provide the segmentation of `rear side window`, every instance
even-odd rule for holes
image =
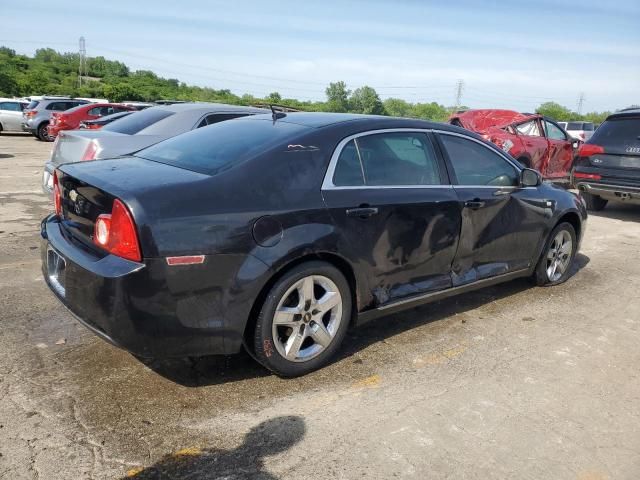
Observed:
[[[518,132],[522,135],[533,136],[542,136],[542,133],[540,131],[537,120],[534,120],[520,124],[515,127]]]
[[[440,137],[445,147],[459,185],[476,186],[516,186],[518,182],[518,173],[515,168],[501,156],[489,148],[477,142],[457,136],[442,134]]]
[[[47,110],[58,111],[64,111],[83,104],[76,102],[53,102],[44,108]]]
[[[604,146],[631,146],[640,145],[640,117],[635,118],[616,118],[605,121],[595,132],[589,142]]]
[[[132,135],[174,114],[174,112],[159,108],[151,108],[137,112],[117,121],[105,126],[103,130]]]
[[[364,173],[356,145],[354,140],[350,140],[343,148],[338,159],[334,173],[333,182],[335,186],[362,186],[365,184],[364,179]]]
[[[185,169],[205,174],[214,175],[256,156],[286,141],[293,142],[297,139],[296,135],[308,129],[308,127],[280,121],[276,122],[261,120],[220,122],[205,128],[196,129],[164,141],[137,153],[136,156]],[[140,115],[144,111],[132,115]]]
[[[0,103],[0,110],[13,111],[22,111],[21,105],[19,103],[15,102],[4,102]]]

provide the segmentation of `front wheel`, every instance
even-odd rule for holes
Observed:
[[[264,366],[283,377],[293,377],[303,375],[324,366],[336,353],[345,336],[351,316],[352,303],[350,287],[343,274],[336,268],[325,262],[314,261],[299,265],[280,278],[271,289],[265,300],[258,317],[254,334],[254,350],[257,358]]]
[[[570,223],[564,222],[555,227],[551,233],[547,242],[545,248],[534,273],[534,279],[537,285],[542,286],[550,286],[559,284],[565,282],[571,274],[571,269],[577,248],[577,239],[574,227]]]
[[[586,206],[588,210],[593,211],[600,211],[604,209],[608,202],[608,200],[602,198],[602,197],[588,193],[584,192],[583,191],[582,195],[585,201]]]

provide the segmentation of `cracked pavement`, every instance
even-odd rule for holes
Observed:
[[[27,135],[0,135],[0,298],[2,309],[0,336],[0,479],[106,479],[131,478],[230,479],[399,478],[635,480],[640,477],[640,293],[640,207],[613,205],[590,219],[573,277],[563,286],[537,289],[523,279],[381,319],[349,334],[339,359],[324,369],[299,379],[283,380],[270,374],[245,356],[143,362],[95,337],[71,317],[49,292],[40,276],[38,222],[51,208],[40,188],[41,169],[51,147]]]

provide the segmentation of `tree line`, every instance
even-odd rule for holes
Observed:
[[[284,98],[276,91],[263,98],[259,98],[249,94],[237,95],[228,90],[193,86],[172,78],[163,78],[148,70],[131,71],[124,63],[107,59],[101,56],[87,58],[87,76],[82,78],[82,85],[78,84],[79,53],[60,53],[50,48],[37,49],[33,57],[18,54],[12,49],[0,46],[0,96],[59,95],[69,95],[77,97],[106,98],[113,102],[128,101],[153,101],[163,99],[215,102],[240,105],[249,105],[261,103],[273,103],[309,111],[344,112],[410,117],[444,122],[453,111],[453,107],[447,107],[436,102],[426,103],[411,103],[398,98],[388,98],[383,101],[374,88],[367,85],[350,91],[342,80],[331,84],[325,89],[326,101],[303,101],[292,98]],[[610,112],[596,112],[580,115],[556,103],[550,102],[540,105],[537,111],[558,121],[582,119],[601,123]]]

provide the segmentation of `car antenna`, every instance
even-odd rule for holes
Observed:
[[[269,106],[271,110],[273,122],[281,118],[285,118],[286,117],[286,113],[282,112],[278,112],[273,105],[270,104]]]

